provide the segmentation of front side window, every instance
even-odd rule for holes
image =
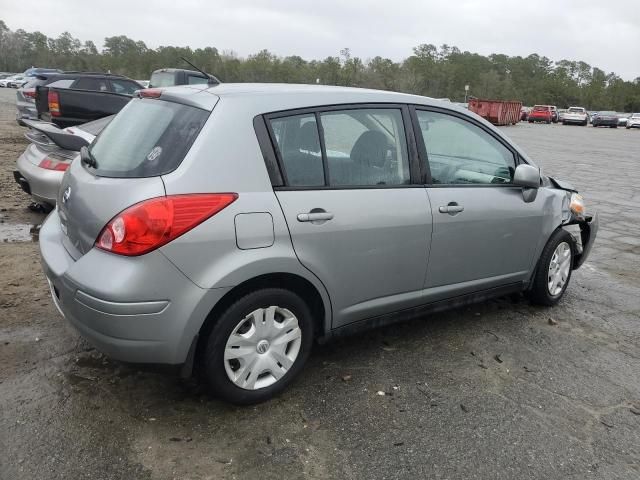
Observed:
[[[513,153],[487,132],[472,123],[458,117],[442,113],[426,111],[416,111],[428,158],[433,183],[450,185],[465,184],[502,184],[511,183],[516,165]]]

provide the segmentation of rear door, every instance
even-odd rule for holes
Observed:
[[[414,110],[419,149],[429,175],[427,188],[433,214],[433,230],[431,252],[425,286],[429,288],[440,287],[444,296],[451,296],[523,281],[531,268],[535,247],[538,242],[543,220],[542,194],[533,203],[523,201],[522,188],[511,184],[517,161],[516,152],[488,129],[463,115],[443,110]]]
[[[322,281],[331,296],[334,328],[356,321],[418,304],[424,280],[431,236],[431,214],[425,190],[412,182],[410,154],[405,133],[409,124],[408,109],[397,106],[355,106],[298,113],[278,114],[267,118],[286,186],[275,189],[287,221],[296,254],[302,263]]]

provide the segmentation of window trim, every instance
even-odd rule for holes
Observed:
[[[275,157],[281,182],[273,183],[278,180],[275,175],[271,179],[272,187],[276,190],[294,191],[299,190],[345,190],[413,188],[424,186],[420,179],[420,166],[416,137],[410,115],[409,106],[403,103],[390,103],[386,102],[374,103],[353,103],[324,105],[285,110],[267,113],[254,117],[254,128],[256,128],[256,119],[262,118],[269,137],[269,145],[264,145],[267,139],[256,131],[265,162],[269,165]],[[333,186],[329,185],[329,171],[324,134],[320,118],[321,113],[327,112],[349,110],[369,110],[372,109],[390,109],[400,111],[404,133],[409,171],[409,183],[398,185],[345,185]],[[321,149],[325,184],[321,186],[289,186],[281,154],[277,145],[276,138],[271,126],[271,120],[286,117],[301,115],[315,115]]]
[[[419,163],[421,170],[424,186],[431,188],[490,188],[497,187],[501,188],[510,187],[522,188],[516,186],[512,183],[498,184],[434,184],[432,179],[431,172],[426,145],[419,123],[417,115],[417,111],[423,111],[443,114],[451,116],[467,122],[479,128],[483,131],[488,134],[509,151],[513,156],[515,167],[521,164],[526,164],[517,150],[484,124],[462,113],[444,108],[435,106],[418,105],[412,104],[409,108],[416,136],[417,146],[420,160]]]

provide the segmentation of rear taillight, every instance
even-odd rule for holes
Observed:
[[[67,162],[59,161],[47,157],[39,163],[39,167],[50,170],[61,171],[66,171],[71,164]]]
[[[233,203],[239,196],[235,193],[218,193],[216,194],[188,194],[154,198],[131,206],[116,216],[107,224],[99,235],[95,244],[97,248],[121,255],[134,256],[145,254],[164,245],[187,232]]]
[[[158,98],[162,95],[162,90],[158,88],[150,88],[146,89],[136,90],[137,95],[141,98]]]
[[[34,88],[30,88],[28,89],[23,89],[22,92],[23,96],[29,98],[35,99],[36,97],[36,92]]]
[[[57,92],[49,90],[48,95],[48,103],[49,111],[52,116],[60,116],[59,96]]]

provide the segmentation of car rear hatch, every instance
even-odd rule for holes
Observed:
[[[185,88],[186,92],[163,93],[162,98],[139,98],[132,101],[121,111],[101,133],[87,151],[83,161],[74,161],[65,174],[57,201],[62,230],[66,234],[62,242],[70,255],[76,259],[88,252],[94,245],[98,236],[107,223],[126,208],[148,199],[165,196],[165,189],[161,176],[174,170],[181,163],[210,114],[210,110],[198,107],[186,99],[199,91]],[[154,95],[148,89],[141,94]],[[216,99],[213,95],[203,94]]]

